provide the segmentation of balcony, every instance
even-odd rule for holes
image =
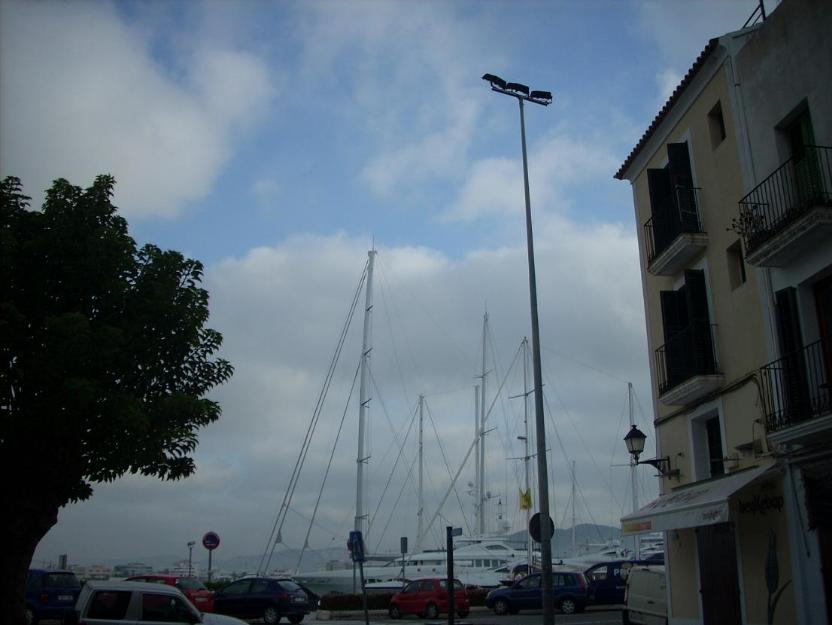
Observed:
[[[791,157],[739,202],[739,217],[735,228],[743,236],[747,262],[758,266],[781,267],[787,264],[802,252],[820,244],[832,234],[832,147],[806,146],[800,157]]]
[[[655,351],[655,361],[658,384],[659,400],[666,405],[684,405],[707,395],[720,388],[724,383],[724,375],[720,372],[715,345],[716,324],[697,323],[691,325],[674,335],[662,346]]]
[[[761,368],[760,373],[764,408],[769,439],[776,443],[799,443],[832,441],[832,388],[829,371],[832,366],[832,346],[821,340],[813,343],[796,352],[787,355]]]
[[[677,186],[673,191],[672,198],[663,205],[671,207],[671,214],[655,214],[643,226],[648,258],[647,271],[653,275],[675,275],[707,246],[708,240],[707,234],[702,231],[698,208],[699,203],[698,188],[688,188]]]

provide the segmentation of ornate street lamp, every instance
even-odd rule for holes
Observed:
[[[646,439],[646,435],[633,425],[628,433],[624,438],[627,448],[633,459],[635,465],[646,464],[655,467],[663,477],[674,477],[678,478],[680,474],[680,469],[670,469],[670,459],[668,456],[645,460],[639,460],[640,455],[644,449]]]

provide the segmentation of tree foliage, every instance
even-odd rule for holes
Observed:
[[[207,291],[201,287],[203,268],[200,262],[149,244],[138,248],[112,201],[114,178],[103,174],[85,191],[59,178],[48,191],[41,211],[31,210],[19,180],[10,176],[0,183],[0,464],[8,484],[6,509],[13,518],[0,521],[0,527],[16,534],[36,525],[41,532],[31,549],[55,521],[59,506],[90,497],[94,483],[112,481],[128,472],[173,480],[191,475],[198,429],[220,417],[220,405],[205,397],[209,390],[230,378],[233,369],[226,360],[214,357],[222,342],[220,333],[205,327],[209,315]]]

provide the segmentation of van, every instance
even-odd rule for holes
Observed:
[[[666,579],[664,566],[632,567],[627,578],[625,597],[626,608],[622,613],[622,620],[625,625],[667,625]]]
[[[623,604],[625,600],[626,580],[630,570],[634,567],[651,565],[647,560],[616,560],[595,564],[583,571],[589,585],[588,592],[588,600],[590,604],[600,605],[607,604]]]

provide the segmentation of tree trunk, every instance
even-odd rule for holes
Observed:
[[[24,498],[12,496],[7,502],[11,504],[0,516],[0,535],[6,539],[3,556],[0,560],[0,624],[25,624],[25,590],[27,575],[36,546],[57,520],[59,505],[46,502],[39,498]]]

